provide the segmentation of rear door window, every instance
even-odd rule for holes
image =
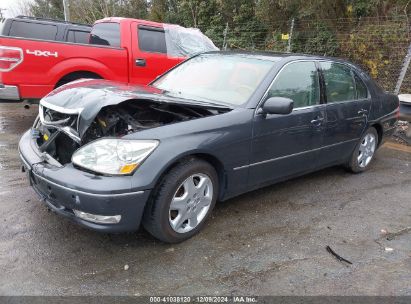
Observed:
[[[354,80],[352,72],[350,68],[342,64],[333,62],[321,62],[322,72],[323,70],[324,79],[326,87],[326,93],[327,103],[356,100],[356,96]]]
[[[120,25],[117,23],[99,23],[94,25],[91,32],[90,37],[90,42],[91,44],[111,46],[116,47],[120,47]]]
[[[52,40],[56,39],[57,30],[57,26],[50,24],[37,23],[31,22],[17,21],[13,21],[10,30],[9,35],[11,36],[29,38],[35,39]]]
[[[66,41],[70,42],[79,43],[88,44],[89,42],[90,33],[88,32],[73,30],[69,30],[68,32]]]
[[[146,52],[161,53],[166,54],[167,52],[165,33],[164,29],[160,28],[140,26],[138,29],[138,35],[139,49]]]

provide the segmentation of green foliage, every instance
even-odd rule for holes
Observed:
[[[231,48],[242,48],[259,49],[264,48],[264,44],[267,34],[267,28],[261,21],[256,18],[255,9],[256,3],[253,1],[239,1],[234,8],[234,12],[233,16],[232,21],[231,33],[228,39],[228,46]]]
[[[118,1],[115,5],[115,15],[117,16],[133,18],[142,19],[146,19],[148,16],[148,5],[147,1],[143,0],[123,0],[121,5],[119,5]]]
[[[394,90],[395,78],[393,80],[393,73],[398,73],[407,50],[407,46],[409,42],[407,28],[405,22],[403,27],[399,27],[397,22],[385,22],[383,30],[379,25],[373,24],[366,24],[353,30],[343,42],[341,46],[341,53],[353,61],[362,64],[365,69],[369,71],[370,75],[374,78],[378,80],[381,86],[387,89]]]
[[[291,50],[293,52],[313,54],[328,56],[337,56],[339,49],[339,44],[337,40],[336,35],[324,22],[320,22],[310,31],[300,31],[296,30],[293,46]]]
[[[45,18],[62,19],[64,19],[63,6],[62,1],[60,0],[36,0],[32,3],[29,3],[30,9],[31,12],[33,16]]]

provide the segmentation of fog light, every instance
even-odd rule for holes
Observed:
[[[105,224],[114,224],[119,223],[121,219],[121,215],[106,216],[102,215],[98,215],[87,213],[77,210],[73,210],[74,213],[77,217],[90,222]]]

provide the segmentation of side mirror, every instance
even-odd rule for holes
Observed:
[[[283,97],[271,97],[265,101],[261,109],[262,113],[271,114],[289,114],[292,112],[293,108],[294,101],[291,99]]]

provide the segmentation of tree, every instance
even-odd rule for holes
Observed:
[[[33,16],[45,18],[62,19],[64,19],[64,12],[63,5],[61,0],[34,0],[34,2],[29,4],[30,11]]]

